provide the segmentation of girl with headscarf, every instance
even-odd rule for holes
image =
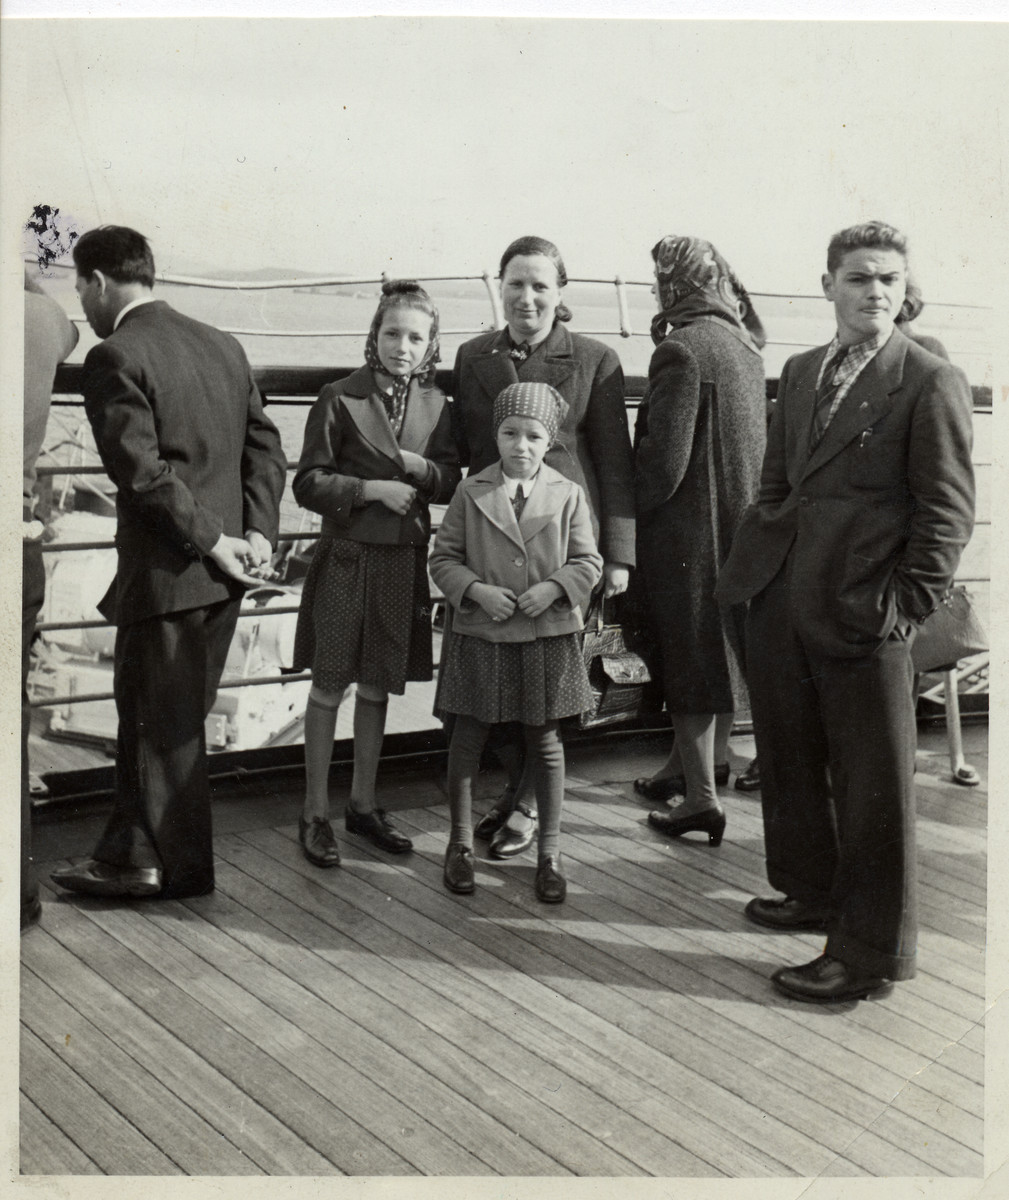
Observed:
[[[426,564],[430,531],[429,504],[448,502],[461,476],[445,395],[433,384],[438,354],[438,313],[426,292],[413,281],[387,281],[365,344],[366,365],[340,381],[324,387],[310,413],[293,490],[298,504],[322,516],[321,535],[304,584],[295,639],[294,668],[312,670],[312,686],[305,713],[306,798],[298,832],[305,857],[320,868],[339,865],[340,857],[329,819],[328,779],[338,707],[350,683],[357,683],[354,719],[354,769],[345,820],[345,829],[392,853],[408,852],[413,845],[375,805],[375,782],[385,725],[388,694],[403,694],[406,682],[432,679],[431,602]]]
[[[726,821],[715,788],[728,782],[728,741],[736,708],[747,704],[743,670],[742,622],[740,613],[721,610],[713,595],[717,576],[744,510],[756,497],[765,443],[765,381],[761,353],[766,337],[745,289],[713,245],[700,239],[670,236],[652,250],[659,310],[650,329],[656,347],[650,364],[648,388],[639,411],[635,434],[638,562],[661,655],[664,693],[675,736],[672,755],[653,777],[636,781],[635,790],[651,799],[683,798],[670,809],[650,812],[649,824],[672,837],[694,830],[708,834],[710,845],[720,844]]]
[[[558,721],[592,707],[592,696],[581,651],[582,609],[603,570],[583,489],[543,461],[565,418],[568,405],[555,389],[544,383],[524,382],[505,387],[494,401],[491,420],[498,448],[498,461],[468,477],[459,487],[435,539],[430,565],[431,575],[451,606],[451,635],[444,644],[435,709],[455,715],[449,751],[448,788],[452,826],[443,869],[446,888],[464,894],[474,891],[472,784],[490,727],[503,723],[520,724],[539,809],[536,895],[543,903],[562,903],[567,890],[558,849],[564,781],[564,755]]]

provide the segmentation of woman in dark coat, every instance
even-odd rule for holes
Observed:
[[[661,652],[665,700],[673,724],[676,753],[649,783],[653,786],[676,773],[676,758],[682,770],[686,798],[673,809],[650,813],[649,824],[674,837],[691,830],[707,832],[712,845],[720,843],[726,820],[716,794],[716,762],[721,768],[717,782],[727,782],[727,744],[736,707],[747,703],[743,672],[742,621],[720,609],[713,595],[716,579],[744,510],[756,497],[765,443],[765,378],[760,350],[766,339],[745,290],[711,244],[696,238],[666,237],[652,249],[659,311],[651,326],[655,349],[635,432],[638,562]]]
[[[623,373],[616,353],[594,339],[569,332],[565,325],[572,317],[561,296],[568,277],[558,248],[546,239],[528,235],[509,244],[500,261],[500,285],[506,328],[483,334],[463,344],[458,351],[453,374],[453,416],[460,459],[472,475],[499,459],[491,416],[496,395],[515,382],[542,382],[554,387],[568,404],[567,415],[544,462],[584,488],[604,567],[604,595],[613,596],[625,591],[635,558],[633,457],[625,410]],[[530,846],[537,827],[532,789],[519,782],[521,741],[504,737],[500,726],[489,742],[509,771],[509,786],[505,794],[476,827],[475,836],[492,839],[490,851],[493,857],[509,857]]]

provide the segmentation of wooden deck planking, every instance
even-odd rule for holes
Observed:
[[[115,906],[85,900],[52,906],[69,908],[77,918],[73,934],[73,949],[117,989],[268,1110],[289,1133],[285,1138],[279,1128],[270,1144],[288,1163],[282,1174],[320,1174],[373,1173],[368,1169],[382,1165],[409,1175],[409,1164],[380,1144],[378,1140],[324,1105],[316,1092],[278,1064],[256,1044],[254,1027],[240,1032],[189,994],[204,974],[199,965],[180,962],[169,941],[151,926],[144,914],[145,905]]]
[[[373,981],[374,991],[356,982],[352,974],[326,961],[343,936],[315,914],[324,898],[312,878],[303,880],[301,889],[285,880],[295,900],[272,890],[266,883],[226,864],[219,866],[218,892],[226,899],[223,907],[216,898],[206,923],[188,922],[183,928],[185,939],[221,965],[221,969],[269,998],[277,1013],[289,1013],[300,1025],[388,1085],[386,1104],[394,1112],[411,1105],[409,1116],[397,1115],[412,1138],[429,1140],[440,1154],[456,1161],[469,1174],[485,1174],[488,1168],[473,1154],[440,1145],[444,1139],[422,1114],[439,1123],[462,1147],[469,1141],[503,1173],[521,1173],[514,1142],[470,1100],[460,1103],[458,1094],[417,1067],[384,1038],[391,1033],[406,1047],[427,1042],[431,1055],[449,1063],[448,1080],[458,1082],[473,1069],[463,1062],[451,1063],[456,1047],[434,1038],[396,984],[394,970],[383,969],[384,978]],[[526,1159],[527,1169],[557,1173],[558,1165],[553,1158],[532,1153]],[[351,948],[345,956],[349,961],[361,953]],[[423,1145],[416,1152],[423,1157],[430,1151]],[[299,937],[288,936],[287,927],[293,927]],[[193,907],[209,908],[205,902],[193,902]]]
[[[61,1173],[72,1175],[84,1175],[103,1174],[100,1168],[77,1146],[22,1092],[20,1096],[20,1164],[22,1173],[32,1175],[48,1173],[53,1163],[57,1161]]]
[[[29,970],[22,973],[22,1003],[27,1027],[54,1049],[59,1038],[58,1052],[62,1061],[97,1092],[109,1092],[120,1115],[155,1145],[172,1146],[171,1157],[181,1172],[188,1175],[226,1174],[231,1175],[259,1174],[257,1167],[213,1130],[153,1072],[123,1050]]]
[[[725,955],[729,956],[731,947],[740,947],[741,960],[746,961],[748,947],[755,944],[781,950],[783,962],[810,952],[817,939],[810,935],[777,935],[756,931],[742,916],[742,907],[749,893],[745,891],[726,897],[724,886],[718,887],[724,846],[712,854],[704,842],[684,838],[675,843],[637,827],[640,819],[626,813],[624,806],[593,805],[583,810],[587,820],[615,822],[620,832],[638,839],[639,847],[632,862],[625,855],[617,859],[613,853],[620,840],[617,836],[599,846],[604,852],[603,869],[619,880],[620,888],[635,886],[663,901],[669,899],[675,909],[684,909],[697,919],[698,941],[706,938],[705,930],[720,927],[726,931]],[[905,1013],[913,1009],[935,1033],[930,1040],[937,1054],[948,1039],[949,1025],[945,1016],[901,987],[887,1003],[887,1013],[897,1004]],[[855,1020],[874,1020],[873,1006],[860,1005],[852,1015]],[[704,889],[715,888],[718,900],[708,900]],[[899,1040],[887,1052],[899,1058]],[[920,1045],[921,1031],[914,1029],[914,1045]],[[924,969],[916,987],[927,986]],[[906,1059],[895,1066],[900,1073],[909,1065]],[[737,851],[730,847],[727,858]],[[703,870],[692,865],[701,862]],[[677,919],[674,913],[666,922]]]
[[[31,1030],[22,1026],[20,1073],[22,1090],[77,1148],[86,1147],[94,1162],[103,1174],[158,1175],[176,1175],[181,1173],[175,1162],[135,1128],[107,1099],[84,1080],[63,1060],[55,1048],[42,1040]],[[62,1174],[62,1168],[55,1166],[42,1170],[46,1174]]]
[[[740,831],[737,822],[733,823],[731,833],[732,845],[724,841],[718,853],[732,861],[727,871],[720,858],[712,865],[703,854],[703,841],[699,840],[698,853],[675,859],[675,868],[683,878],[686,872],[698,872],[690,877],[698,889],[703,887],[704,879],[714,873],[713,882],[739,881],[741,885],[752,879],[752,870],[763,870],[762,843],[757,841],[762,850],[756,860],[751,851],[752,838],[747,839],[746,817],[744,809],[744,828]],[[979,963],[983,965],[983,955],[966,948],[953,937],[942,944],[954,960],[956,982],[983,992],[983,974],[977,970]],[[949,976],[949,969],[943,957],[929,954],[920,963],[920,976],[928,980],[937,973],[943,980]],[[639,824],[638,838],[647,838],[664,846],[669,854],[676,854],[675,847],[651,832],[643,821],[643,814],[635,818]],[[954,987],[944,999],[948,1006],[958,1010],[966,1003]],[[926,911],[933,911],[937,905],[929,903],[932,878],[927,878],[923,892]],[[739,893],[740,907],[751,894],[744,886]],[[633,821],[635,817],[632,809],[629,816],[622,810],[613,815]],[[731,817],[739,816],[738,805],[733,808],[730,799],[727,805]],[[741,912],[737,912],[740,928],[751,928],[741,917]],[[971,1005],[969,1019],[975,1019],[975,1009]],[[941,998],[930,995],[930,1000],[942,1004]],[[680,840],[680,847],[689,846],[689,840]],[[629,832],[629,826],[624,826],[622,832]],[[962,968],[968,964],[970,969],[966,972]],[[738,870],[733,864],[740,864]]]
[[[466,971],[456,971],[452,977],[450,988],[446,989],[443,967],[426,968],[416,965],[416,952],[407,946],[404,954],[403,939],[393,924],[386,930],[381,943],[385,954],[398,954],[398,961],[404,970],[427,979],[444,993],[438,1007],[443,1012],[461,1004],[490,1022],[500,1021],[503,1013],[516,1014],[516,1020],[506,1022],[505,1028],[519,1041],[528,1045],[534,1038],[539,1045],[547,1038],[543,1053],[549,1062],[559,1061],[567,1074],[580,1069],[584,1050],[581,1044],[567,1034],[565,1024],[549,1026],[540,1015],[543,1000],[556,1003],[550,995],[543,996],[541,988],[536,993],[536,1002],[524,1009],[519,1006],[524,982],[509,972],[509,966],[496,952],[483,956],[470,947],[464,956],[455,951],[457,961],[466,962]],[[692,1122],[693,1115],[680,1096],[663,1094],[657,1116],[665,1129],[672,1122],[673,1134],[682,1136],[678,1121]],[[470,972],[482,973],[495,992],[487,997],[487,984],[478,979],[475,988],[484,990],[485,1002],[479,1005],[474,998],[474,985],[469,978]],[[429,887],[432,902],[444,902],[453,916],[452,899],[444,895],[438,874],[437,891]],[[424,929],[424,948],[438,950],[442,944],[437,931]],[[602,1092],[617,1086],[619,1103],[626,1103],[627,1097],[619,1081],[608,1079],[602,1082]],[[591,1055],[590,1084],[599,1090],[599,1060]],[[275,841],[277,854],[284,860],[290,859],[289,841]],[[635,1113],[641,1115],[638,1107],[648,1095],[636,1083]],[[409,905],[420,906],[425,901],[416,893],[408,898]],[[661,1146],[667,1165],[672,1148]],[[382,930],[371,931],[368,940],[382,936]],[[726,1150],[743,1158],[736,1147],[727,1146]],[[504,987],[504,997],[498,993]]]
[[[766,978],[776,965],[815,956],[822,938],[760,932],[741,918],[744,900],[766,891],[759,801],[723,790],[730,830],[717,850],[694,836],[673,842],[653,833],[627,781],[632,757],[616,751],[572,753],[562,840],[570,884],[567,904],[549,910],[532,896],[532,854],[507,863],[479,862],[477,894],[454,898],[440,883],[447,817],[439,781],[388,782],[394,808],[408,795],[422,806],[397,813],[418,847],[414,855],[394,860],[343,834],[344,867],[321,873],[302,859],[296,841],[297,796],[264,804],[268,825],[235,811],[220,823],[217,893],[191,901],[121,906],[80,899],[46,904],[42,929],[24,938],[22,1166],[23,1173],[213,1173],[324,1174],[769,1176],[978,1175],[982,1171],[985,866],[984,796],[942,782],[940,748],[926,754],[919,778],[922,916],[920,972],[883,1002],[811,1008],[776,997]],[[153,1111],[163,1100],[170,1119],[157,1122],[144,1108],[145,1093]]]
[[[779,1100],[782,1115],[786,1118],[794,1109],[794,1091],[796,1087],[796,1064],[792,1063],[783,1073],[782,1077],[786,1085]],[[691,989],[685,986],[682,976],[676,977],[676,971],[685,958],[682,947],[675,946],[669,959],[678,965],[673,970],[674,977],[666,981],[670,993],[678,1003]],[[813,1129],[818,1136],[825,1136],[829,1145],[831,1136],[845,1136],[844,1123],[836,1118],[827,1118],[828,1132]],[[822,1099],[827,1106],[836,1103],[838,1080],[831,1079],[826,1081]],[[593,930],[603,927],[605,915],[597,909],[588,914],[593,919],[587,927]],[[746,1069],[733,1064],[726,1072],[727,1078],[736,1080],[745,1079]],[[711,1055],[708,1060],[714,1070],[725,1066],[724,1046],[718,1056]],[[671,1020],[667,1013],[662,1013],[667,1019],[657,1026],[653,1041],[660,1041]],[[774,1111],[766,1091],[759,1095],[759,1103],[770,1111]],[[802,1119],[811,1120],[810,1105],[808,1099],[803,1108]],[[688,1041],[678,1052],[681,1058],[689,1052],[694,1043]],[[586,957],[585,947],[580,947],[577,954],[578,961],[584,964]],[[582,862],[577,871],[572,868],[571,883],[580,878]],[[858,1099],[864,1120],[866,1099],[864,1095]],[[676,1003],[675,1009],[678,1015],[682,1010],[682,1004]],[[594,887],[591,896],[599,895]],[[569,893],[569,906],[573,893],[573,889]],[[801,1073],[802,1064],[797,1066]]]
[[[65,996],[72,998],[71,1003],[133,1057],[156,1067],[160,1079],[205,1119],[218,1138],[230,1141],[264,1174],[284,1174],[305,1157],[285,1154],[285,1143],[292,1140],[291,1132],[231,1081],[217,1071],[187,1045],[81,961],[57,939],[78,945],[72,925],[80,917],[70,905],[54,904],[46,907],[46,931],[53,932],[52,938],[33,940],[30,946],[32,969],[53,980],[58,979]]]
[[[564,955],[567,963],[606,986],[589,994],[582,984],[553,981],[592,1012],[608,1018],[637,1040],[637,1045],[616,1045],[613,1052],[615,1063],[642,1076],[666,1074],[663,1085],[672,1096],[685,1093],[711,1124],[723,1127],[726,1137],[746,1137],[754,1147],[765,1146],[798,1169],[795,1156],[808,1153],[812,1142],[818,1155],[845,1124],[816,1103],[806,1106],[798,1128],[793,1128],[794,1088],[786,1087],[740,1055],[723,1042],[717,1050],[698,1033],[719,1019],[694,1013],[692,989],[679,954],[676,961],[642,946],[626,954],[618,951],[629,935],[614,923],[615,905],[608,910],[569,909],[588,919],[576,925],[568,919],[562,929],[569,937],[562,947],[555,932],[538,937],[532,920],[520,935]],[[537,906],[526,878],[515,901],[534,914]],[[599,998],[616,992],[619,1003],[603,1003]],[[591,940],[578,940],[583,929],[591,932]],[[684,1065],[695,1074],[680,1079]],[[572,887],[567,907],[575,900]],[[851,1125],[850,1135],[862,1126]]]
[[[376,857],[370,864],[379,873],[375,884],[326,872],[320,886],[333,890],[334,909],[350,899],[359,911],[350,921],[350,932],[358,947],[375,951],[366,961],[380,993],[402,995],[414,1013],[418,1004],[424,1005],[424,1021],[461,1051],[476,1070],[476,1084],[486,1091],[499,1088],[494,1075],[503,1070],[527,1095],[516,1097],[525,1119],[532,1108],[556,1109],[582,1131],[578,1153],[568,1165],[578,1173],[654,1173],[656,1153],[668,1167],[674,1164],[678,1148],[656,1140],[650,1130],[575,1081],[566,1071],[565,1035],[558,1031],[543,1055],[533,1055],[526,1049],[521,1026],[510,1037],[499,1028],[501,1013],[509,1010],[497,996],[491,1006],[489,1021],[468,1020],[455,1004],[454,972],[446,989],[444,968],[440,965],[435,973],[418,966],[438,953],[441,943],[437,930],[422,918],[423,909],[415,908],[410,922],[395,899],[409,876],[401,871],[381,872],[386,864]],[[235,863],[248,863],[250,876],[272,878],[286,888],[278,874],[320,875],[299,857],[292,861],[293,840],[266,833],[248,836],[246,840],[273,842],[277,857],[272,868],[269,857],[251,847],[229,853]],[[624,1154],[633,1160],[620,1163],[606,1144],[617,1131],[623,1133]],[[319,917],[304,916],[327,923],[343,916],[321,909]],[[502,976],[502,964],[495,960],[490,965],[496,975]],[[683,1167],[699,1166],[679,1153]],[[343,937],[334,923],[327,936]],[[555,1129],[551,1136],[559,1135],[563,1146],[564,1128]],[[599,1160],[599,1170],[589,1170],[591,1159]],[[459,949],[458,940],[454,951],[460,970]],[[351,956],[360,964],[360,949]],[[411,987],[411,979],[425,986]],[[647,1165],[636,1160],[651,1157]],[[400,1037],[395,1027],[388,1032]]]
[[[424,1026],[386,999],[381,992],[370,993],[351,976],[328,964],[318,950],[306,956],[302,942],[283,934],[278,915],[283,906],[275,898],[270,905],[271,922],[267,922],[234,897],[249,900],[240,871],[220,868],[219,901],[206,916],[221,937],[216,962],[237,982],[251,975],[250,986],[259,987],[276,1011],[296,1021],[360,1070],[369,1069],[396,1092],[398,1108],[409,1106],[411,1113],[403,1126],[411,1135],[432,1125],[471,1153],[479,1162],[469,1173],[485,1173],[487,1167],[499,1173],[566,1174],[557,1160],[527,1144],[518,1158],[514,1133],[484,1111],[477,1086],[455,1090],[472,1068],[463,1060],[453,1064],[451,1048],[431,1044],[432,1058],[440,1055],[447,1064],[444,1083],[370,1029],[364,1017],[376,1009],[388,1008],[391,1022],[406,1046],[431,1040]],[[227,953],[227,937],[235,936],[234,916],[244,917],[237,940],[256,953],[265,955],[275,976],[265,988],[255,981],[266,977],[262,959],[257,963]],[[309,893],[309,902],[315,905],[318,895]],[[322,936],[326,943],[333,941],[325,929]],[[309,912],[306,926],[317,920]],[[343,1007],[359,1019],[352,1022]],[[338,996],[340,1008],[331,1001]],[[293,913],[296,925],[301,914]],[[318,937],[308,934],[315,945]]]
[[[392,1173],[391,1168],[406,1166],[417,1172],[430,1172],[438,1162],[452,1174],[484,1174],[488,1169],[474,1157],[455,1146],[417,1112],[407,1109],[391,1091],[399,1082],[395,1074],[376,1070],[375,1075],[386,1082],[385,1089],[329,1049],[329,1039],[338,1040],[340,1033],[353,1038],[353,1032],[332,1027],[321,1041],[300,1024],[285,1018],[270,1003],[272,987],[285,981],[267,959],[255,959],[250,952],[180,906],[175,912],[170,905],[148,906],[145,915],[173,943],[173,974],[181,967],[192,971],[191,995],[233,1026],[249,1030],[250,1037],[261,1050],[316,1093],[316,1107],[344,1118],[344,1128],[334,1127],[332,1138],[353,1140],[346,1123],[363,1126],[383,1146],[399,1145],[403,1159],[399,1163],[380,1157],[371,1164],[382,1169],[363,1173]],[[236,984],[217,964],[224,956],[231,965],[244,960],[258,978],[250,980],[251,988]],[[252,916],[233,909],[229,916],[242,922]],[[374,1070],[374,1061],[364,1064]]]
[[[491,927],[483,921],[463,923],[458,932],[488,946],[490,952],[518,968],[522,975],[500,976],[499,986],[516,1003],[533,980],[542,979],[552,990],[570,994],[572,1002],[556,1016],[597,1052],[612,1057],[614,1069],[635,1070],[645,1079],[655,1075],[659,1051],[647,1027],[642,1040],[627,1036],[626,1029],[637,1018],[638,1025],[655,1026],[660,1037],[665,1033],[652,1014],[637,1011],[633,1003],[622,1003],[615,1009],[611,998],[618,965],[612,961],[600,987],[590,987],[582,966],[572,967],[565,963],[562,974],[548,950],[537,956],[530,945],[547,920],[531,894],[531,868],[525,864],[520,868],[526,876],[525,885],[507,900],[497,900],[486,888],[462,902],[445,894],[440,881],[440,853],[444,843],[443,822],[425,875],[426,893],[401,875],[396,884],[414,909],[458,925],[458,911],[497,915],[509,902],[529,908],[527,927],[516,934],[512,929]],[[734,1138],[741,1138],[750,1130],[754,1145],[773,1153],[776,1125],[762,1109],[718,1090],[700,1072],[688,1073],[672,1059],[663,1065],[670,1077],[667,1083],[670,1102],[687,1095],[694,1109],[710,1100],[705,1116],[721,1119]],[[824,1153],[815,1140],[795,1130],[783,1128],[778,1132],[793,1154],[818,1156]],[[554,931],[546,933],[547,942],[556,944],[558,954],[572,944]],[[588,949],[583,945],[576,948],[580,964]],[[702,1071],[709,1070],[706,1062],[701,1064]],[[421,817],[417,812],[402,815]]]

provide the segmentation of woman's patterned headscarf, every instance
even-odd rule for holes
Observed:
[[[502,422],[509,417],[528,417],[538,420],[546,429],[551,441],[555,439],[559,428],[568,412],[567,402],[552,386],[541,382],[520,382],[509,385],[498,394],[493,404],[492,425],[495,433]]]
[[[714,246],[706,240],[682,236],[667,236],[653,248],[660,310],[651,323],[651,337],[657,346],[672,330],[691,323],[701,316],[725,319],[758,351],[766,344],[766,335],[746,290]]]
[[[378,350],[378,336],[384,316],[390,309],[398,307],[412,308],[431,316],[431,332],[429,345],[424,357],[410,376],[391,376],[393,389],[392,396],[382,395],[394,434],[398,439],[403,423],[410,380],[416,378],[422,387],[434,384],[436,363],[440,360],[438,311],[424,289],[414,281],[394,280],[383,283],[381,296],[366,340],[365,362],[373,370],[389,376],[381,361]]]

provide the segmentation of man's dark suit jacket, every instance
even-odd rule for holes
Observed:
[[[85,406],[103,464],[117,488],[117,576],[98,608],[107,619],[120,625],[163,614],[207,606],[243,594],[243,585],[224,576],[206,556],[222,534],[241,537],[247,529],[257,529],[275,546],[286,463],[276,428],[266,415],[244,351],[233,337],[178,313],[163,301],[150,301],[126,313],[117,329],[88,353],[81,378]]]
[[[571,333],[558,321],[537,353],[517,368],[509,353],[507,330],[483,334],[461,345],[456,356],[453,379],[453,412],[460,459],[473,475],[500,459],[491,418],[494,399],[506,387],[518,381],[546,383],[558,390],[570,408],[544,461],[585,490],[603,560],[632,566],[635,562],[634,463],[624,401],[624,377],[617,354],[597,340]]]
[[[758,501],[745,515],[719,579],[718,598],[731,605],[754,597],[772,581],[793,547],[791,587],[793,625],[805,644],[821,655],[845,658],[871,654],[891,633],[899,617],[918,622],[934,611],[953,576],[973,526],[974,497],[970,390],[964,374],[895,331],[846,396],[816,449],[810,455],[809,438],[817,377],[827,346],[792,357],[783,369],[763,467]]]

